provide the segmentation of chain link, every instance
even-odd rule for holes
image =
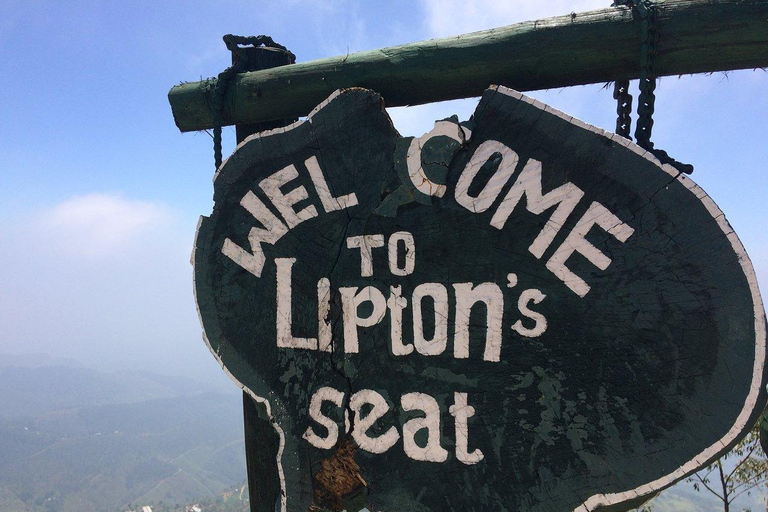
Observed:
[[[641,66],[639,82],[640,93],[638,99],[637,113],[638,117],[634,136],[638,145],[655,155],[662,164],[670,164],[679,171],[688,174],[693,173],[693,165],[682,163],[669,156],[667,152],[655,148],[651,138],[654,121],[656,80],[655,65],[658,37],[657,9],[651,0],[613,0],[613,6],[627,6],[636,10],[642,21],[641,28]],[[629,80],[620,80],[615,83],[614,90],[614,97],[617,101],[617,126],[616,133],[629,139],[631,105],[632,97],[628,94]]]
[[[649,151],[653,151],[654,145],[650,140],[653,126],[653,115],[655,108],[655,98],[656,76],[654,70],[657,39],[656,20],[656,9],[649,0],[641,0],[635,5],[642,20],[641,31],[641,68],[639,82],[640,91],[637,108],[638,116],[637,124],[634,135],[638,145]]]
[[[250,45],[254,47],[262,46],[279,50],[289,54],[290,62],[295,62],[295,55],[285,47],[277,43],[270,37],[265,35],[253,36],[239,36],[228,34],[222,37],[226,46],[234,56],[233,64],[219,74],[217,78],[208,80],[206,88],[213,91],[212,98],[212,111],[214,120],[213,137],[215,166],[217,170],[222,165],[222,133],[224,98],[228,84],[233,77],[239,73],[246,71],[245,66],[249,60],[242,46]]]
[[[617,100],[617,110],[616,133],[625,138],[631,140],[631,124],[632,102],[633,98],[629,91],[630,81],[627,79],[614,81],[613,99]],[[625,6],[634,7],[633,0],[614,0],[612,6]]]
[[[631,131],[632,96],[629,92],[629,80],[617,80],[614,84],[613,98],[617,100],[617,110],[616,133],[625,138],[631,140],[630,129]]]

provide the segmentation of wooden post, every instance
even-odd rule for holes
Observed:
[[[241,74],[231,82],[225,97],[224,124],[250,123],[303,116],[337,89],[357,86],[369,88],[380,93],[388,106],[414,105],[479,95],[492,83],[524,91],[637,78],[640,70],[641,20],[637,12],[625,7],[611,8],[529,22],[449,38],[432,40]],[[655,69],[658,76],[711,72],[768,66],[768,0],[668,0],[655,2],[658,10],[659,38]],[[171,89],[169,99],[177,125],[181,131],[203,130],[213,127],[211,92],[207,81],[181,84]]]
[[[250,508],[251,512],[275,512],[274,504],[279,501],[281,489],[276,465],[267,463],[276,457],[279,449],[279,438],[270,422],[264,405],[255,401],[244,390],[243,397],[244,431]],[[240,55],[248,60],[244,64],[245,69],[253,71],[294,64],[294,56],[289,52],[274,48],[260,46],[240,48]],[[294,119],[235,125],[236,133],[236,140],[238,144],[254,133],[287,125],[294,121]],[[258,456],[265,451],[272,456]],[[237,57],[234,52],[232,58],[233,65]]]

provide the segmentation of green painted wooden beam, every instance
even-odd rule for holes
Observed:
[[[260,122],[303,116],[337,89],[357,86],[369,88],[381,93],[388,106],[414,105],[480,95],[489,84],[499,84],[523,91],[605,82],[625,78],[637,78],[640,70],[640,16],[627,7],[612,7],[583,13],[576,13],[448,38],[438,39],[340,56],[238,75],[228,86],[222,114],[225,125]],[[656,69],[659,76],[712,72],[768,66],[768,0],[668,0],[656,2],[659,12],[659,42]],[[177,127],[183,132],[213,128],[211,102],[213,79],[177,85],[168,94]]]

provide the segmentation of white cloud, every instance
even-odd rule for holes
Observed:
[[[0,224],[0,239],[10,242],[0,246],[0,353],[44,352],[53,356],[75,359],[87,365],[108,369],[128,368],[209,378],[223,375],[202,340],[192,293],[192,269],[189,258],[194,238],[196,220],[161,203],[132,199],[114,194],[91,194],[72,197],[43,210],[20,212],[11,221]]]
[[[167,225],[172,216],[169,209],[161,204],[146,201],[126,199],[114,194],[89,194],[70,198],[43,212],[39,218],[39,226],[46,236],[48,242],[53,248],[70,255],[96,257],[112,254],[122,250],[139,236],[163,225]]]
[[[457,35],[469,32],[489,29],[520,22],[585,11],[610,7],[610,2],[603,0],[550,0],[545,2],[540,0],[518,0],[507,2],[495,0],[423,0],[427,15],[427,25],[433,38]]]

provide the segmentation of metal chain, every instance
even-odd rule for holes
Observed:
[[[629,92],[629,80],[617,80],[614,84],[614,91],[613,96],[617,101],[617,110],[616,133],[625,138],[631,140],[630,132],[631,128],[632,96]]]
[[[241,46],[250,45],[257,47],[262,46],[280,50],[289,54],[291,62],[295,62],[295,55],[285,47],[277,43],[270,37],[265,35],[253,36],[239,36],[228,34],[223,37],[225,45],[235,57],[232,65],[220,73],[216,79],[209,80],[207,87],[213,90],[212,107],[214,126],[213,131],[214,153],[215,166],[217,170],[222,165],[222,142],[221,137],[222,133],[224,96],[230,80],[237,74],[245,71],[245,65],[248,59]]]
[[[639,146],[649,151],[653,150],[654,145],[650,139],[654,122],[652,117],[655,109],[655,97],[656,77],[654,69],[657,39],[656,22],[656,9],[649,0],[641,0],[635,5],[642,20],[641,31],[641,67],[639,83],[640,94],[638,98],[638,118],[635,133],[635,138]]]
[[[617,101],[617,110],[616,133],[625,138],[631,140],[630,130],[631,131],[632,96],[629,92],[630,81],[627,79],[615,81],[614,86],[613,96]],[[614,0],[612,6],[617,6],[628,5],[633,8],[633,0]]]
[[[655,107],[655,98],[656,76],[654,67],[657,50],[658,31],[657,26],[657,9],[651,0],[640,0],[637,4],[637,9],[643,22],[641,28],[641,57],[640,94],[638,100],[638,119],[635,137],[639,146],[651,152],[663,164],[670,164],[680,172],[688,174],[693,173],[693,166],[680,162],[669,156],[666,151],[654,148],[654,144],[650,141],[653,125],[653,115]]]
[[[688,174],[693,173],[693,166],[679,162],[662,150],[654,148],[654,143],[650,140],[654,122],[656,75],[654,67],[657,50],[658,33],[657,20],[657,9],[651,0],[614,0],[613,6],[625,5],[635,9],[642,20],[641,31],[641,69],[639,83],[640,91],[637,110],[638,118],[635,133],[635,138],[639,146],[655,155],[662,164],[670,164],[679,171]],[[614,97],[618,101],[617,110],[618,116],[616,133],[624,137],[629,138],[631,104],[632,98],[627,92],[629,84],[628,79],[615,82]]]

